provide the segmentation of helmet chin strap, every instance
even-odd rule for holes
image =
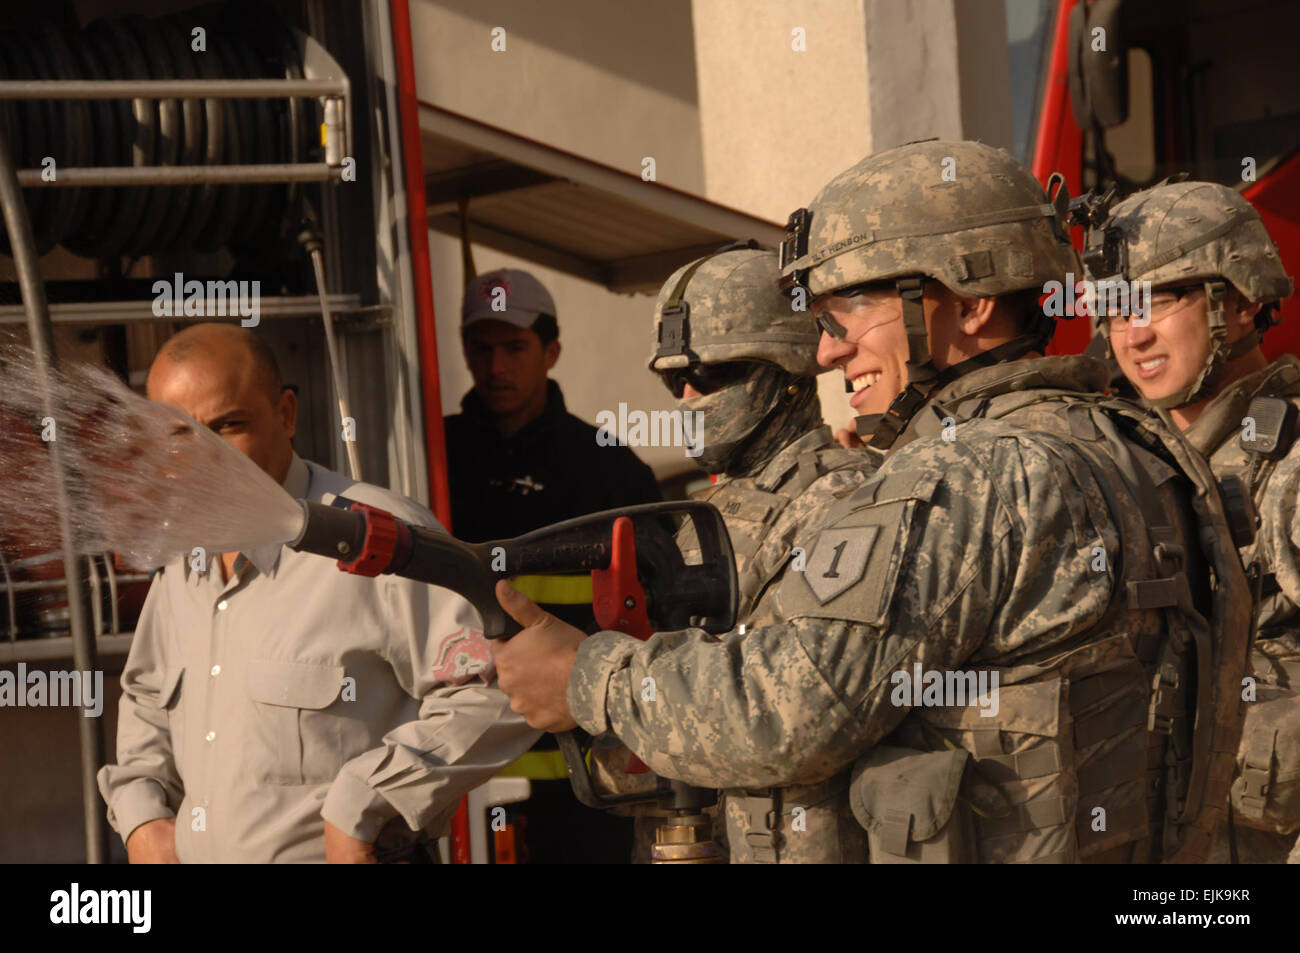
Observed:
[[[1227,326],[1223,305],[1227,287],[1223,281],[1205,281],[1205,288],[1211,345],[1210,354],[1195,380],[1189,386],[1163,398],[1145,401],[1150,406],[1166,410],[1178,408],[1207,399],[1219,384],[1227,363],[1240,357],[1257,347],[1260,342],[1259,334],[1255,329],[1231,345],[1226,344]]]
[[[905,278],[895,282],[903,303],[903,317],[909,345],[908,385],[892,402],[884,414],[857,415],[855,422],[856,430],[868,447],[883,451],[891,448],[913,417],[927,402],[931,394],[955,380],[978,369],[1018,358],[1035,350],[1042,350],[1051,338],[1055,326],[1052,320],[1040,314],[1029,332],[940,371],[935,367],[924,322],[922,298],[924,278]]]

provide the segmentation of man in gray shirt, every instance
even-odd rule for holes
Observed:
[[[428,842],[443,832],[462,795],[512,762],[537,739],[499,691],[477,613],[464,598],[448,590],[392,576],[371,579],[340,573],[332,562],[277,545],[214,557],[203,571],[180,559],[168,564],[153,581],[123,673],[116,763],[100,770],[99,785],[132,862],[375,862],[377,844]],[[167,341],[148,373],[148,397],[182,410],[248,456],[296,497],[330,504],[338,495],[379,507],[420,525],[438,526],[428,510],[387,490],[356,482],[299,458],[292,448],[297,409],[295,393],[281,386],[273,355],[253,331],[232,325],[204,324],[188,328]]]

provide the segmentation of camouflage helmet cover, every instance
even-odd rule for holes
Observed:
[[[791,297],[779,290],[776,252],[740,248],[699,259],[675,271],[661,289],[655,307],[655,327],[649,366],[656,373],[694,363],[718,363],[734,361],[758,361],[774,364],[797,376],[815,376],[823,370],[816,361],[819,334],[807,310],[795,311]]]
[[[1152,287],[1219,277],[1227,281],[1251,302],[1273,303],[1291,295],[1294,285],[1283,269],[1276,247],[1252,204],[1234,190],[1218,183],[1187,181],[1159,185],[1130,196],[1112,209],[1107,227],[1117,229],[1126,247],[1126,264],[1120,277],[1130,281],[1151,281]]]
[[[1042,286],[1049,281],[1061,281],[1067,272],[1081,273],[1078,256],[1069,241],[1066,220],[1069,198],[1063,184],[1050,199],[1033,175],[1004,150],[971,141],[928,141],[905,145],[869,156],[833,179],[819,194],[808,209],[794,213],[782,256],[782,276],[797,276],[813,296],[862,283],[921,274],[937,279],[954,293],[967,297],[987,297]],[[801,213],[803,235],[798,235]]]
[[[1113,274],[1092,276],[1147,283],[1154,287],[1205,281],[1206,315],[1210,330],[1210,347],[1204,364],[1193,382],[1162,398],[1147,400],[1151,405],[1168,409],[1185,406],[1210,397],[1220,382],[1227,363],[1259,345],[1259,336],[1274,320],[1265,308],[1255,317],[1256,330],[1229,345],[1223,302],[1224,283],[1230,284],[1249,301],[1268,305],[1290,296],[1294,283],[1285,273],[1276,248],[1254,207],[1236,191],[1217,183],[1190,181],[1167,181],[1133,195],[1113,207],[1101,232],[1104,254],[1092,265]],[[1097,317],[1097,331],[1110,343],[1107,322]]]

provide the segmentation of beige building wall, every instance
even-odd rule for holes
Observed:
[[[657,181],[697,194],[704,190],[690,0],[656,0],[650,3],[612,2],[605,0],[415,0],[410,4],[417,89],[422,100],[624,171],[641,174],[643,157],[655,157]],[[505,50],[493,50],[494,31],[500,29]]]
[[[783,225],[790,211],[808,204],[826,181],[870,152],[927,136],[976,138],[1007,147],[1012,141],[1004,0],[787,0],[668,0],[646,4],[590,0],[416,0],[412,5],[420,99],[638,175],[643,156],[655,157],[657,180]],[[575,414],[591,421],[600,409],[672,407],[663,388],[645,369],[652,297],[615,295],[592,284],[476,247],[478,270],[507,265],[531,269],[552,290],[560,315],[563,354],[554,374]],[[431,235],[444,412],[454,412],[470,382],[461,354],[457,326],[463,280],[456,241]],[[842,375],[833,371],[818,379],[824,414],[833,427],[852,426]],[[638,449],[662,478],[690,466],[680,448]],[[505,29],[506,52],[492,52],[494,27]]]

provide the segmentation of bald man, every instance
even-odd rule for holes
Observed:
[[[364,862],[436,859],[436,844],[463,794],[518,758],[540,735],[512,713],[498,689],[476,610],[453,592],[388,575],[373,579],[340,573],[331,561],[276,545],[218,557],[198,570],[183,558],[166,565],[153,580],[123,673],[116,764],[102,768],[98,779],[114,828],[123,836],[131,862]],[[184,329],[165,344],[148,373],[147,396],[184,412],[222,437],[283,485],[292,496],[329,504],[340,496],[379,507],[420,525],[439,526],[427,509],[384,489],[356,482],[298,457],[292,446],[297,414],[297,395],[282,386],[274,355],[254,331],[233,325],[201,324]]]

